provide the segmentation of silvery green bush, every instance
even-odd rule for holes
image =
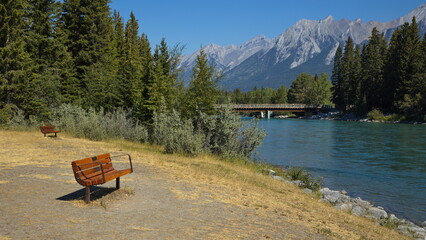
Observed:
[[[195,132],[191,121],[182,119],[179,113],[174,110],[172,111],[168,111],[164,108],[160,108],[159,110],[154,112],[153,121],[153,125],[151,137],[151,142],[155,144],[162,145],[164,146],[167,153],[180,153],[192,155],[196,155],[203,152],[202,145],[202,135]]]
[[[210,153],[228,158],[248,158],[252,157],[265,136],[265,132],[257,127],[257,121],[242,121],[240,117],[227,109],[222,109],[215,115],[209,115],[199,112],[194,119],[184,119],[179,112],[162,107],[154,112],[152,125],[147,126],[133,120],[131,111],[120,109],[107,112],[102,109],[97,110],[93,108],[85,109],[79,106],[70,104],[63,104],[52,110],[50,122],[37,122],[35,118],[26,119],[19,109],[9,122],[9,126],[37,126],[51,123],[61,130],[68,132],[76,136],[98,141],[113,138],[120,138],[140,142],[148,142],[159,145],[164,146],[167,153],[180,153],[194,156],[203,153]]]
[[[154,114],[151,138],[152,143],[165,146],[166,152],[171,153],[177,152],[192,155],[196,155],[203,152],[210,153],[228,158],[248,158],[254,155],[256,149],[261,143],[266,133],[257,127],[257,121],[242,121],[240,117],[227,109],[220,110],[217,115],[209,115],[199,112],[194,119],[183,119],[179,113],[175,111],[168,111],[163,108],[159,108]]]
[[[205,147],[209,152],[226,157],[240,157],[247,158],[252,157],[256,149],[262,142],[266,134],[264,130],[258,128],[256,120],[242,121],[238,115],[230,111],[230,109],[221,109],[217,115],[210,116],[199,114],[200,118],[197,122],[198,128],[201,129],[205,137]]]
[[[51,123],[63,130],[71,133],[79,137],[84,137],[93,140],[104,140],[110,138],[123,138],[129,140],[141,142],[146,142],[148,139],[148,132],[146,127],[137,122],[132,119],[131,112],[122,109],[118,109],[110,112],[105,112],[102,108],[98,111],[92,108],[86,110],[79,106],[68,104],[63,104],[53,111]]]

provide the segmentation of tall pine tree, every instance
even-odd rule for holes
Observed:
[[[342,85],[343,81],[342,83],[341,64],[343,55],[342,50],[342,49],[339,44],[334,57],[333,70],[331,78],[332,86],[333,84],[332,91],[332,100],[335,104],[337,109],[343,110],[345,108],[344,105],[344,95]]]
[[[0,2],[0,105],[13,104],[24,110],[29,115],[34,114],[37,107],[32,98],[31,89],[34,85],[31,69],[32,62],[30,56],[26,51],[25,32],[29,27],[25,10],[28,6],[26,1],[22,0],[5,0]]]
[[[384,81],[384,69],[387,51],[387,43],[384,37],[384,34],[380,34],[376,28],[373,28],[368,44],[364,46],[362,57],[362,69],[361,86],[359,100],[359,108],[363,114],[373,109],[377,109],[381,107],[384,100],[381,91],[383,89]]]
[[[81,89],[83,89],[83,102],[87,105],[98,107],[113,108],[117,103],[120,96],[116,89],[117,70],[118,64],[115,54],[112,18],[110,17],[109,0],[89,1],[91,0],[64,0],[64,11],[63,16],[64,28],[68,38],[67,45],[73,57],[76,70],[76,78],[79,80]]]
[[[195,119],[201,112],[208,115],[212,115],[216,112],[215,105],[219,97],[219,93],[217,84],[219,80],[219,75],[215,70],[213,66],[208,63],[208,59],[206,53],[202,50],[200,50],[199,54],[198,54],[189,85],[186,95],[185,108],[186,110],[183,115],[190,119]]]

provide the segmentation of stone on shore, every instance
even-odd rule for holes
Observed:
[[[374,219],[384,219],[388,217],[388,215],[386,211],[378,207],[372,207],[367,210],[366,217]]]
[[[337,205],[333,208],[335,208],[342,211],[351,211],[352,207],[353,207],[352,204],[342,203]]]
[[[279,176],[271,176],[275,179],[281,181],[286,181],[283,177]]]
[[[305,188],[303,189],[306,194],[311,194],[313,191],[311,189]]]
[[[319,191],[322,193],[324,199],[325,199],[331,203],[333,204],[342,203],[349,199],[349,197],[345,195],[344,195],[338,191],[334,191],[327,188],[324,188]]]
[[[365,210],[365,209],[359,206],[354,206],[351,211],[352,214],[358,216],[362,216],[364,214]]]

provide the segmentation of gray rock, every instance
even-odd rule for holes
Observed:
[[[286,181],[283,177],[279,176],[271,176],[275,179],[281,181]]]
[[[341,190],[340,193],[344,195],[348,195],[348,192],[344,190]]]
[[[296,181],[292,181],[292,183],[300,187],[304,187],[305,185],[302,181],[298,180],[294,180]]]
[[[377,207],[372,207],[368,209],[367,212],[366,216],[369,218],[378,219],[383,219],[388,217],[388,215],[386,211]]]
[[[368,208],[373,206],[372,205],[370,202],[363,200],[362,199],[358,197],[359,198],[351,199],[351,201],[356,205],[358,205],[364,208]]]
[[[397,218],[394,214],[390,214],[389,216],[389,220],[395,222],[399,222],[399,218]]]
[[[311,189],[305,188],[303,189],[305,193],[310,194],[313,192]]]
[[[421,223],[422,228],[423,227],[426,227],[426,221],[425,221]]]
[[[409,235],[408,228],[407,226],[403,225],[399,225],[397,228],[397,230],[401,233],[405,235]]]
[[[358,216],[362,216],[364,214],[365,210],[365,209],[359,206],[354,206],[351,211],[352,214]]]
[[[337,191],[333,191],[327,188],[324,188],[319,191],[322,193],[324,199],[328,200],[329,202],[333,204],[342,203],[349,199],[349,197],[345,195],[344,195]]]
[[[335,208],[342,211],[350,211],[352,209],[352,205],[350,204],[342,203],[337,205],[333,208]]]

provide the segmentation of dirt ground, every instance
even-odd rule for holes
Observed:
[[[126,151],[133,155],[134,173],[121,177],[121,189],[115,191],[115,180],[93,188],[92,202],[88,206],[83,202],[84,188],[75,181],[71,167],[71,161],[108,152],[118,154],[124,152],[116,145],[72,138],[60,133],[58,138],[45,137],[39,132],[22,132],[0,131],[0,240],[7,239],[194,239],[335,239],[345,235],[331,234],[333,223],[327,228],[318,229],[302,222],[303,212],[312,212],[312,216],[321,215],[308,209],[297,214],[290,210],[278,211],[274,208],[262,207],[262,196],[255,205],[244,202],[244,197],[249,197],[250,193],[241,188],[236,189],[222,184],[214,185],[209,179],[193,181],[194,172],[185,172],[180,168],[174,169],[165,164],[159,164],[153,160],[158,155],[136,151]],[[120,169],[129,167],[126,159],[120,158],[115,161],[115,168]],[[173,162],[176,156],[163,154],[164,162]],[[305,221],[314,222],[326,222],[312,217]],[[369,239],[354,235],[356,239]],[[297,208],[296,203],[286,203]]]

